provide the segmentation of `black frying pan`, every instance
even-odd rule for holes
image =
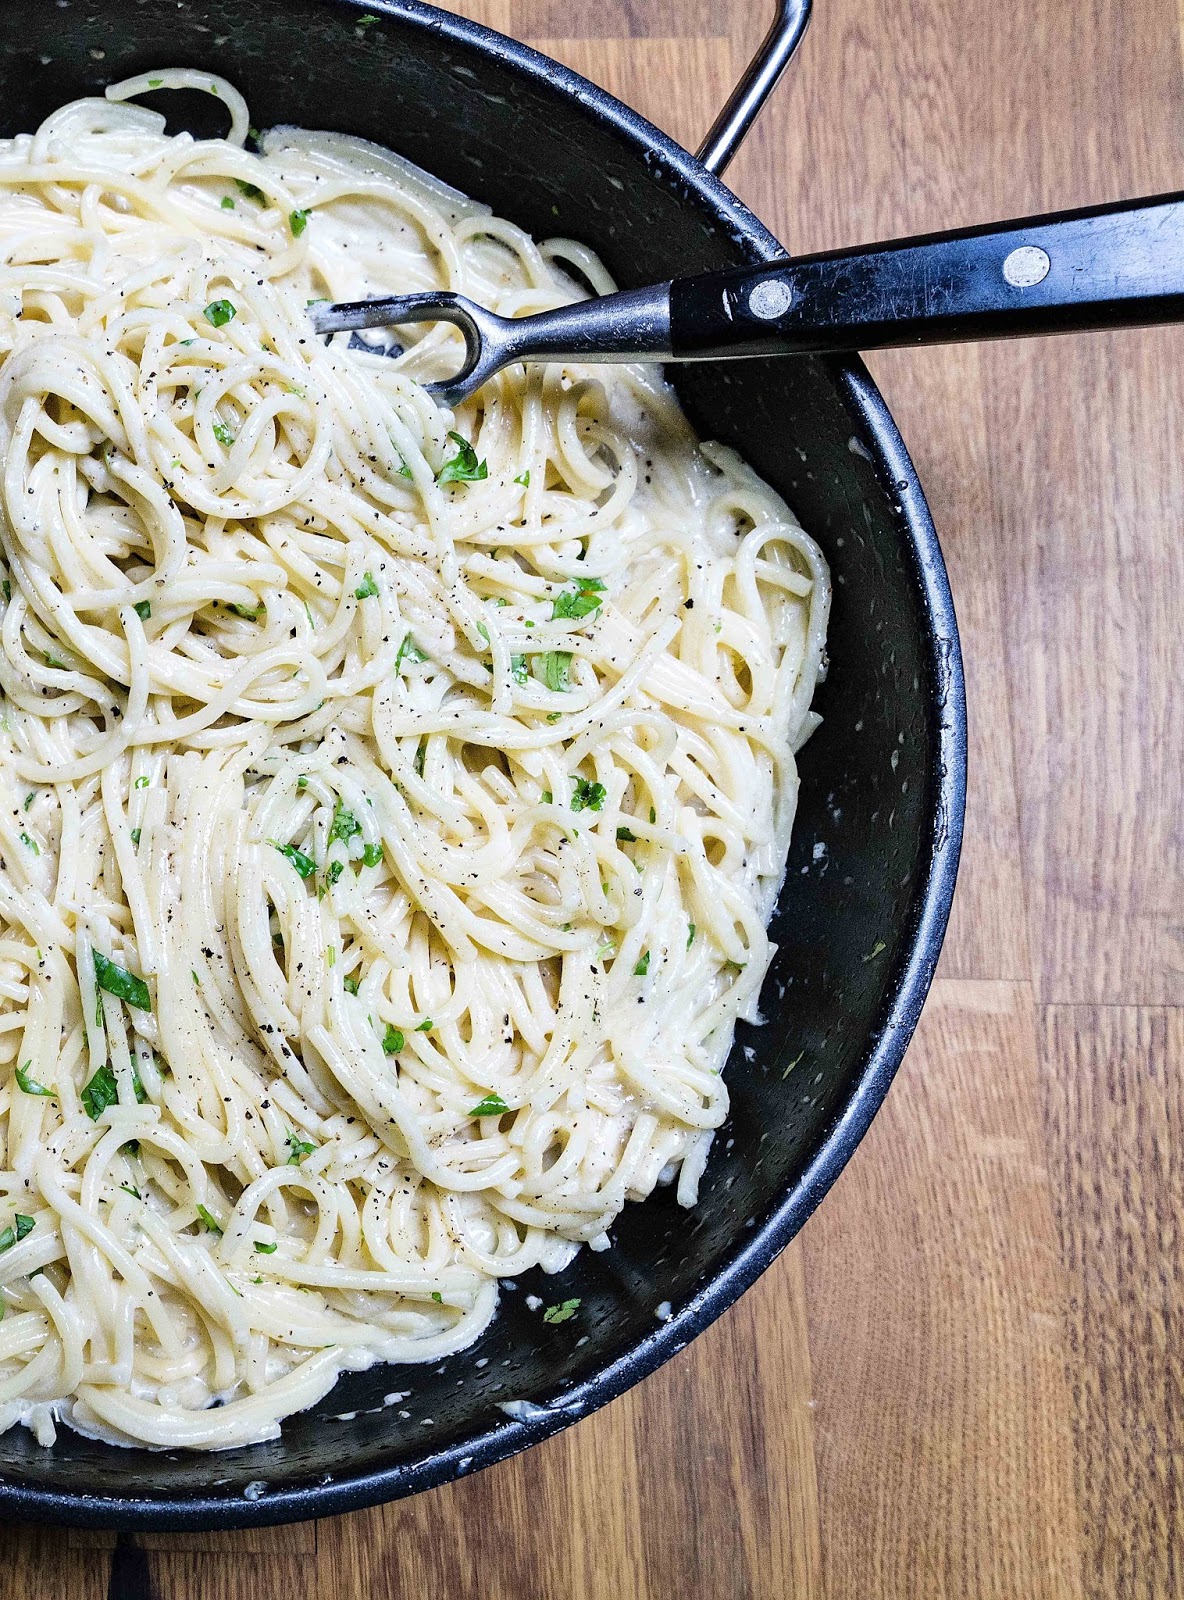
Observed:
[[[965,798],[965,703],[957,633],[944,566],[924,498],[891,417],[857,358],[685,365],[675,377],[681,398],[702,434],[732,443],[788,500],[824,549],[836,582],[829,648],[835,666],[816,703],[825,720],[801,757],[801,800],[788,872],[771,933],[780,948],[762,994],[767,1027],[739,1026],[728,1077],[733,1110],[712,1151],[697,1211],[682,1213],[667,1190],[620,1216],[611,1252],[583,1252],[559,1278],[519,1284],[477,1346],[435,1367],[380,1368],[344,1377],[324,1402],[286,1422],[281,1442],[213,1455],[111,1449],[63,1431],[49,1452],[17,1428],[0,1437],[0,1507],[8,1517],[116,1527],[215,1528],[322,1516],[414,1492],[505,1457],[613,1398],[701,1332],[769,1265],[817,1205],[866,1129],[903,1055],[937,960],[953,889]],[[24,0],[0,6],[0,134],[32,129],[59,104],[156,65],[195,65],[227,75],[244,91],[259,126],[287,121],[350,132],[388,145],[542,237],[560,232],[588,241],[624,286],[779,257],[779,244],[706,168],[627,108],[566,69],[484,29],[408,0]],[[533,1288],[551,1300],[580,1297],[580,1321],[549,1328],[523,1302]],[[733,107],[710,136],[710,155],[718,165],[759,96],[760,69],[747,102]],[[197,132],[222,133],[210,96],[196,96],[184,119]],[[401,1409],[382,1405],[393,1390],[411,1390]],[[179,94],[159,106],[176,118]]]

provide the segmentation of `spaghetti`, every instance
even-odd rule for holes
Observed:
[[[0,644],[0,1429],[21,1421],[50,1444],[56,1419],[112,1441],[213,1449],[268,1439],[350,1367],[437,1359],[472,1344],[495,1313],[498,1277],[564,1266],[582,1242],[598,1250],[621,1207],[668,1180],[690,1206],[728,1099],[721,1074],[738,1014],[754,1016],[797,795],[794,754],[812,729],[830,593],[825,562],[779,498],[727,448],[698,443],[659,374],[643,367],[511,369],[452,416],[421,387],[458,366],[456,330],[436,325],[402,349],[389,337],[316,339],[307,303],[449,286],[512,316],[613,287],[598,259],[568,239],[542,243],[383,150],[346,137],[275,129],[248,151],[246,105],[224,80],[166,70],[59,109],[36,133],[0,144],[0,440],[4,600]],[[175,137],[131,96],[180,86],[218,95],[232,117],[228,139]]]

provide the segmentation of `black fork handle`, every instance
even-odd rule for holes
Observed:
[[[727,269],[670,283],[671,352],[676,359],[858,350],[1155,324],[1184,320],[1184,195],[1174,194],[796,258],[757,268]]]

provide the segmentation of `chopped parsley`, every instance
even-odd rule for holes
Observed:
[[[425,653],[420,650],[413,640],[412,634],[408,632],[405,636],[399,648],[394,665],[394,670],[397,675],[400,671],[404,660],[411,662],[425,662],[428,658]]]
[[[570,668],[572,657],[571,652],[555,651],[548,651],[541,658],[543,680],[547,688],[557,692],[566,692],[570,687]]]
[[[45,1097],[54,1097],[54,1091],[44,1086],[30,1076],[28,1071],[33,1063],[29,1061],[16,1069],[16,1078],[19,1088],[26,1094]]]
[[[311,1142],[302,1140],[293,1132],[289,1130],[286,1140],[290,1153],[287,1160],[288,1165],[299,1165],[304,1156],[314,1152],[317,1148],[316,1144]]]
[[[246,198],[264,203],[266,198],[263,191],[256,184],[235,177],[234,182],[241,194]]]
[[[543,1314],[543,1322],[552,1325],[558,1325],[566,1322],[575,1316],[581,1304],[580,1298],[572,1298],[561,1303],[547,1307]]]
[[[553,804],[553,793],[549,790],[544,790],[541,794],[540,799],[543,804]]]
[[[219,421],[213,425],[213,433],[218,442],[228,448],[234,444],[235,436],[227,425]]]
[[[98,987],[136,1008],[147,1011],[153,1009],[149,990],[143,979],[131,973],[96,950],[93,954],[95,977]]]
[[[338,800],[335,807],[332,825],[329,836],[330,845],[335,839],[347,844],[352,837],[362,832],[361,825],[353,814]]]
[[[405,1037],[401,1030],[388,1023],[383,1037],[382,1046],[384,1053],[389,1055],[401,1052],[405,1046]]]
[[[269,1255],[276,1252],[278,1244],[274,1242],[269,1244],[261,1241],[255,1241],[254,1248],[256,1252]]]
[[[289,223],[291,231],[294,237],[300,237],[304,232],[307,226],[310,212],[306,209],[296,209],[289,214]]]
[[[303,880],[307,880],[314,875],[316,868],[314,860],[291,844],[282,845],[274,839],[268,841],[277,850],[290,861]]]
[[[628,826],[622,826],[617,828],[616,833],[616,839],[621,842],[637,842],[637,837]]]
[[[383,848],[381,844],[367,843],[364,848],[362,857],[363,865],[367,867],[376,867],[383,861]]]
[[[36,856],[40,856],[40,850],[38,845],[34,839],[26,831],[22,831],[20,837],[22,841]]]
[[[553,598],[552,620],[567,618],[582,618],[599,608],[602,602],[599,596],[605,587],[598,578],[579,579],[578,587],[574,590],[565,590]]]
[[[242,605],[238,603],[230,603],[229,608],[234,614],[242,618],[253,622],[258,621],[259,617],[266,608],[261,604],[253,607]]]
[[[152,613],[151,602],[146,600],[134,603],[134,610],[141,621],[145,621],[149,619]]]
[[[649,810],[649,820],[651,824],[656,824],[656,810],[652,805]]]
[[[18,1242],[22,1240],[33,1230],[35,1223],[33,1217],[17,1213],[14,1220],[14,1224],[6,1227],[0,1234],[0,1253],[9,1250]]]
[[[322,884],[318,897],[323,899],[330,888],[338,882],[344,872],[345,864],[340,859],[330,863],[326,869],[325,880]]]
[[[136,778],[133,787],[137,789],[147,788],[150,784],[150,780],[147,775],[142,775]]]
[[[418,746],[414,760],[414,768],[418,776],[422,778],[424,774],[424,768],[426,752],[426,741],[421,741]]]
[[[343,978],[343,986],[345,990],[351,994],[356,996],[359,991],[359,981],[356,977],[348,976]]]
[[[433,1022],[431,1018],[425,1017],[416,1027],[414,1031],[429,1032],[433,1030]]]
[[[237,309],[228,299],[219,299],[208,304],[205,308],[203,313],[207,321],[214,327],[222,327],[231,321],[237,314]]]
[[[380,593],[371,572],[366,571],[363,576],[363,582],[354,590],[355,598],[361,600],[370,597],[375,597]]]
[[[686,948],[689,950],[694,942],[697,930],[695,922],[688,922],[688,934]]]
[[[644,976],[648,973],[650,962],[650,953],[648,950],[644,952],[634,968],[634,975],[639,976]]]
[[[469,1118],[483,1118],[489,1116],[501,1116],[507,1113],[509,1109],[501,1096],[495,1093],[489,1093],[468,1112]]]
[[[442,1295],[440,1291],[431,1291],[431,1299],[438,1304],[442,1304]]]
[[[529,674],[527,660],[525,654],[514,654],[510,656],[511,673],[514,681],[522,686],[529,682]]]
[[[205,1206],[199,1203],[196,1208],[199,1217],[207,1230],[217,1235],[222,1236],[223,1230],[215,1217]]]
[[[81,1091],[80,1097],[83,1108],[92,1121],[98,1121],[105,1109],[119,1102],[118,1085],[113,1068],[108,1064],[97,1071]],[[133,1064],[132,1074],[133,1086],[136,1101],[141,1104],[147,1099],[146,1093]]]
[[[529,487],[531,477],[530,470],[528,469],[514,478],[513,482],[524,487]]]
[[[442,484],[483,480],[488,477],[488,467],[486,461],[479,461],[472,444],[456,432],[450,431],[448,437],[459,447],[456,456],[445,462],[437,475],[436,482]]]
[[[134,1185],[124,1184],[120,1184],[119,1187],[121,1191],[126,1193],[137,1200],[141,1200],[142,1197],[139,1191]]]
[[[597,811],[602,809],[607,792],[604,786],[598,782],[579,778],[574,778],[575,787],[571,803],[572,812],[577,812],[586,809]]]
[[[235,200],[229,195],[224,195],[221,199],[220,204],[222,209],[227,210],[235,209]]]

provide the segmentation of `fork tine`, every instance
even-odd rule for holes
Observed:
[[[315,332],[322,334],[382,326],[440,320],[450,320],[455,297],[441,292],[427,292],[403,296],[383,297],[359,301],[321,304],[310,307],[310,316]]]

